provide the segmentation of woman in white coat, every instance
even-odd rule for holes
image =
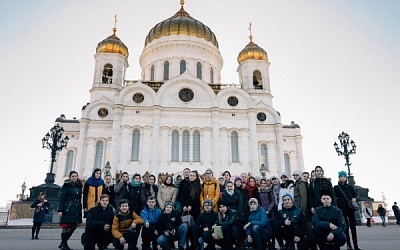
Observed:
[[[364,204],[365,207],[364,207],[363,211],[364,215],[367,220],[367,226],[370,227],[371,227],[372,209],[371,211],[371,207],[370,209],[369,204]]]
[[[171,201],[175,204],[176,200],[177,192],[177,190],[173,184],[173,180],[172,176],[168,175],[165,179],[163,183],[159,188],[157,196],[157,201],[161,210],[163,210],[166,202]]]

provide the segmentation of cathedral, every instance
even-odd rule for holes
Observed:
[[[114,176],[121,171],[143,174],[147,171],[152,174],[181,172],[185,168],[196,169],[201,174],[208,168],[213,168],[215,176],[227,169],[234,176],[244,172],[259,176],[261,165],[268,176],[304,168],[301,131],[299,126],[293,122],[287,125],[281,124],[281,114],[273,108],[269,69],[270,64],[266,51],[254,42],[251,33],[249,43],[238,53],[237,62],[238,84],[221,84],[221,70],[223,66],[223,59],[220,53],[217,37],[210,28],[190,15],[184,8],[184,1],[181,1],[181,8],[173,16],[158,23],[147,34],[144,47],[139,59],[141,70],[141,80],[125,80],[129,52],[128,48],[117,35],[117,30],[114,25],[113,34],[97,44],[94,59],[94,77],[90,90],[90,101],[82,107],[80,119],[67,119],[63,114],[56,119],[56,123],[62,126],[70,139],[67,148],[58,154],[54,172],[56,176],[56,183],[61,184],[71,170],[77,171],[81,178],[88,178],[96,167],[105,170],[105,164],[111,166],[110,172]]]

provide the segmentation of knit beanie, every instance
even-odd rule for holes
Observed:
[[[292,176],[297,175],[302,176],[302,171],[297,169],[293,171]]]
[[[213,203],[211,199],[206,199],[205,201],[204,199],[203,206],[207,204],[211,206],[213,206]]]
[[[167,201],[164,206],[164,210],[167,205],[171,205],[173,210],[174,208],[174,203],[171,201]]]
[[[250,199],[249,200],[248,205],[250,206],[251,203],[255,203],[258,207],[258,200],[256,198],[252,198]]]
[[[237,180],[241,180],[239,181],[243,182],[243,180],[240,176],[236,176],[234,180],[234,182],[235,184]]]
[[[345,171],[341,171],[339,172],[338,173],[338,178],[342,177],[340,176],[345,176],[347,179],[347,173]]]
[[[224,199],[222,199],[218,201],[218,208],[220,205],[224,205],[224,206],[228,207],[228,204],[226,200]]]
[[[280,177],[285,176],[288,178],[289,178],[289,176],[287,172],[283,172],[280,176]]]
[[[289,197],[293,202],[293,198],[291,194],[287,193],[286,193],[282,195],[282,199],[283,201],[284,197],[287,197],[285,196]]]

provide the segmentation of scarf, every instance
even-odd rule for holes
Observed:
[[[234,190],[233,189],[230,193],[227,189],[225,189],[226,193],[232,196],[234,194]]]
[[[253,192],[255,189],[259,189],[258,188],[256,183],[253,188],[252,186],[251,188],[250,184],[248,185],[246,185],[246,189],[250,200],[250,198],[257,198],[253,196]]]
[[[137,183],[135,182],[133,176],[131,179],[131,186],[137,187],[142,185],[142,182]]]
[[[99,187],[97,186],[102,186],[104,183],[103,179],[101,177],[97,179],[95,177],[95,172],[93,172],[91,177],[87,179],[86,183],[90,186]]]

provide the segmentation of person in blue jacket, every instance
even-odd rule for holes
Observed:
[[[142,248],[143,250],[147,250],[151,249],[150,245],[152,241],[152,247],[154,250],[157,249],[157,241],[156,243],[158,236],[156,230],[156,225],[159,218],[161,214],[161,210],[157,208],[156,207],[156,197],[150,195],[147,199],[147,206],[140,212],[140,216],[144,221],[144,223],[142,231]]]
[[[321,201],[323,205],[316,208],[312,221],[313,226],[312,230],[316,241],[320,249],[325,249],[327,245],[333,245],[334,250],[339,250],[346,242],[346,237],[344,232],[347,226],[341,210],[335,206],[331,204],[332,200],[329,190],[321,191]]]
[[[297,250],[308,250],[306,239],[306,220],[303,211],[299,208],[295,206],[293,198],[290,193],[284,193],[281,198],[283,202],[282,208],[279,212],[281,225],[278,236],[286,242],[286,249],[296,249],[294,244],[297,244]]]
[[[49,214],[49,208],[50,204],[49,203],[46,199],[46,195],[44,192],[40,192],[40,193],[38,197],[33,203],[30,208],[35,208],[33,219],[32,235],[31,239],[39,239],[38,237],[42,223],[45,222],[45,214]]]
[[[252,247],[254,249],[265,249],[267,241],[272,237],[272,229],[266,212],[262,206],[259,206],[257,198],[251,198],[248,203],[250,210],[250,214],[248,218],[248,223],[244,225],[243,229],[246,231],[246,237],[244,241],[244,245],[248,247]]]

